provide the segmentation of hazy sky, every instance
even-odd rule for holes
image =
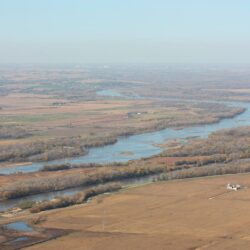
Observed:
[[[47,63],[128,62],[138,63],[142,62],[191,63],[227,62],[239,63],[250,62],[250,0],[244,0],[0,0],[0,63],[8,63],[12,62],[25,63],[36,62]]]

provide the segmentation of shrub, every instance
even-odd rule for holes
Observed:
[[[131,178],[138,177],[160,173],[164,172],[166,170],[165,166],[157,166],[153,167],[143,166],[141,167],[120,167],[116,169],[102,168],[98,171],[94,173],[88,174],[70,174],[61,176],[45,177],[36,178],[31,180],[20,181],[1,188],[0,191],[0,199],[12,199],[29,195],[42,193],[61,190],[77,187],[101,184],[113,181],[118,181]]]
[[[27,200],[28,201],[23,201],[18,204],[17,206],[22,209],[27,209],[32,207],[35,203],[35,201]]]
[[[77,204],[80,204],[86,201],[91,197],[108,192],[113,192],[118,190],[122,187],[120,184],[116,183],[112,183],[112,184],[99,185],[99,186],[92,188],[86,190],[82,192],[80,192],[72,196],[66,196],[58,197],[54,199],[53,200],[40,202],[34,205],[30,210],[30,212],[35,213],[42,211],[65,207]]]

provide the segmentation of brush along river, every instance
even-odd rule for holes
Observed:
[[[4,174],[9,175],[17,172],[21,172],[25,173],[38,171],[44,164],[59,164],[67,162],[72,164],[87,163],[103,163],[101,164],[116,162],[126,162],[135,159],[139,159],[143,157],[147,157],[158,154],[163,150],[159,147],[157,145],[172,139],[182,139],[196,137],[204,138],[213,132],[223,129],[227,129],[242,126],[250,125],[250,103],[243,103],[229,102],[228,105],[245,108],[246,111],[232,118],[221,119],[218,123],[193,126],[177,130],[172,128],[168,128],[158,131],[125,137],[122,137],[118,139],[117,143],[97,148],[90,149],[88,155],[80,157],[75,157],[62,160],[57,160],[26,165],[18,166],[11,166],[0,169],[0,174]],[[28,196],[23,198],[9,200],[0,202],[0,211],[4,211],[14,207],[17,207],[20,202],[29,201],[33,201],[50,200],[57,196],[68,195],[72,195],[85,189],[82,187],[65,190]],[[133,178],[122,182],[123,185],[141,184],[151,182],[155,176],[145,176],[147,177]],[[122,152],[133,152],[130,154],[125,154]]]
[[[28,196],[15,199],[11,199],[3,201],[0,202],[0,212],[3,212],[10,209],[14,208],[19,207],[20,204],[27,202],[36,202],[46,200],[50,200],[57,197],[62,196],[70,196],[83,191],[92,187],[97,186],[95,185],[91,185],[91,186],[72,188],[64,190],[45,193],[38,194],[34,195],[30,195]],[[139,177],[141,178],[131,178],[119,181],[121,184],[123,188],[134,185],[141,185],[153,182],[158,175],[159,177],[159,174],[154,174],[154,175]]]
[[[155,155],[161,153],[163,149],[156,145],[160,145],[168,140],[175,139],[183,140],[187,138],[192,138],[197,137],[204,138],[213,132],[223,129],[226,129],[250,125],[250,103],[227,102],[227,105],[238,107],[245,108],[245,112],[242,113],[231,118],[222,119],[217,123],[199,125],[180,129],[168,128],[158,131],[118,138],[118,141],[114,144],[96,148],[91,148],[87,155],[58,160],[28,164],[4,167],[0,168],[0,174],[7,175],[20,172],[21,173],[35,172],[40,170],[44,165],[48,165],[68,163],[72,164],[93,163],[105,164],[115,162],[125,162]],[[132,152],[129,154],[124,154],[124,152]]]

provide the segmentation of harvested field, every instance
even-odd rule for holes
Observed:
[[[44,213],[46,220],[41,226],[46,227],[53,227],[63,229],[76,230],[76,232],[60,238],[30,247],[25,249],[89,249],[101,250],[134,249],[168,249],[172,250],[193,249],[249,249],[250,243],[250,211],[249,207],[250,203],[250,174],[241,175],[235,175],[166,182],[159,183],[131,189],[109,196],[101,196],[96,198],[88,204]],[[246,187],[238,192],[225,190],[228,182],[238,183]]]

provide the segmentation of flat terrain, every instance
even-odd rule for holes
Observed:
[[[171,250],[184,249],[250,249],[250,188],[250,174],[245,174],[192,179],[179,181],[173,181],[157,183],[126,190],[116,194],[98,197],[88,204],[42,213],[46,220],[41,226],[48,228],[71,229],[76,230],[75,232],[56,239],[32,246],[25,249],[84,249],[91,250],[144,249],[167,249]],[[237,192],[225,190],[228,182],[242,184],[245,188]]]
[[[89,166],[69,169],[64,168],[24,174],[18,173],[12,175],[0,176],[0,186],[2,197],[10,197],[8,193],[26,196],[35,191],[34,194],[85,185],[84,179],[100,181],[105,184],[105,175],[120,176],[125,173],[130,173],[129,177],[144,173],[157,173],[152,170],[164,172],[158,179],[171,179],[231,173],[242,173],[234,175],[167,181],[126,189],[111,195],[100,195],[87,203],[66,208],[53,210],[32,214],[28,207],[44,204],[42,202],[11,209],[0,214],[0,248],[6,250],[19,249],[24,246],[28,249],[120,250],[135,249],[199,250],[208,249],[250,249],[250,174],[241,174],[249,171],[250,153],[250,128],[247,127],[213,133],[206,139],[190,138],[188,144],[174,139],[157,145],[164,151],[159,155],[130,162],[126,165]],[[179,128],[202,124],[214,123],[224,118],[231,118],[244,111],[244,109],[226,105],[216,101],[250,101],[249,67],[231,68],[213,66],[202,68],[179,66],[172,67],[165,65],[109,66],[45,67],[0,67],[0,168],[26,162],[35,162],[72,157],[87,154],[90,148],[115,143],[118,137],[160,130],[169,127]],[[7,229],[4,225],[13,221],[25,221],[35,229],[31,232],[21,232]],[[237,192],[225,190],[228,182],[242,184],[245,188]],[[58,200],[62,203],[70,197],[58,197],[47,202],[51,204]],[[126,156],[133,155],[132,151],[128,148],[121,153]],[[24,241],[16,241],[20,237],[27,237]]]
[[[124,67],[115,66],[104,68],[100,66],[84,66],[79,68],[71,67],[28,67],[23,66],[15,67],[0,67],[0,165],[11,162],[42,161],[86,154],[89,147],[99,146],[114,142],[116,138],[122,135],[129,135],[158,130],[168,127],[182,127],[191,125],[217,122],[223,118],[233,116],[244,110],[238,108],[228,107],[222,104],[209,103],[205,101],[214,100],[236,100],[249,101],[248,80],[250,78],[248,68],[238,71],[212,68],[199,70],[190,68],[174,68],[162,66]],[[238,79],[237,88],[233,86],[231,79]],[[99,95],[100,91],[112,92],[108,95]],[[201,102],[191,102],[195,99]]]

